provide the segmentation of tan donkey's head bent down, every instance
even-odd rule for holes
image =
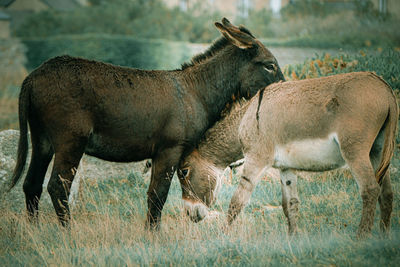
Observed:
[[[195,163],[190,161],[190,156],[185,159],[186,168],[196,166],[197,170],[190,170],[194,174],[202,173],[201,168],[206,168],[204,162],[218,166],[215,162],[222,155],[230,154],[231,146],[236,152],[237,146],[241,147],[244,158],[244,168],[240,183],[232,198],[228,214],[230,224],[248,201],[252,191],[258,182],[263,168],[274,167],[279,169],[281,174],[282,202],[284,212],[288,220],[290,233],[296,232],[296,225],[299,201],[297,191],[297,178],[292,170],[314,171],[324,171],[339,168],[347,164],[358,184],[363,202],[362,215],[358,234],[362,235],[370,232],[373,222],[375,208],[378,197],[381,210],[381,228],[385,230],[389,229],[393,196],[388,169],[395,145],[395,134],[397,129],[398,107],[391,88],[381,78],[370,72],[359,72],[312,79],[274,84],[266,88],[259,107],[259,94],[252,98],[249,106],[245,106],[244,116],[228,128],[238,131],[224,131],[238,137],[229,144],[220,145],[210,137],[199,144],[199,154],[204,156]],[[204,177],[191,175],[189,181],[195,185],[200,184]],[[207,156],[206,150],[211,150],[215,153],[213,157]],[[259,108],[259,119],[256,115]]]

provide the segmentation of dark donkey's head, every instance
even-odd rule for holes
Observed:
[[[211,57],[222,49],[228,49],[227,53],[232,53],[230,59],[235,58],[235,62],[230,62],[226,60],[226,64],[236,64],[239,66],[232,79],[237,81],[239,87],[237,91],[238,98],[242,97],[249,98],[255,95],[259,90],[272,83],[284,80],[284,77],[276,59],[272,54],[260,41],[255,38],[249,30],[242,26],[239,27],[233,26],[225,17],[221,23],[216,22],[215,24],[218,29],[224,36],[215,42],[213,46],[208,51],[193,58],[192,63],[184,65],[183,68],[189,67],[208,59],[213,59],[217,60],[218,57]],[[202,218],[206,215],[207,206],[211,205],[215,198],[209,194],[218,186],[218,181],[216,173],[218,168],[209,167],[209,164],[203,164],[200,156],[198,156],[197,149],[183,160],[178,173],[180,180],[185,204],[189,203],[193,203],[199,216],[191,216],[191,218]],[[189,161],[204,166],[202,176],[210,179],[194,179],[201,182],[197,184],[193,184],[194,181],[190,179],[189,169],[182,165],[182,163]],[[238,115],[228,116],[236,119]],[[192,168],[193,171],[197,168]],[[240,111],[238,114],[242,115]]]
[[[209,66],[206,64],[200,64],[204,62],[215,61],[213,62],[221,61],[222,65],[218,68],[212,70],[208,69],[205,71],[215,71],[220,72],[223,79],[230,79],[230,85],[236,84],[236,97],[242,97],[249,98],[255,95],[257,91],[270,84],[285,79],[276,59],[273,55],[260,41],[256,39],[250,31],[243,26],[236,27],[230,23],[228,19],[223,18],[222,23],[216,22],[215,25],[223,36],[215,41],[213,45],[205,52],[194,57],[191,63],[187,63],[183,65],[183,69],[193,66],[200,66],[198,65]],[[230,73],[225,73],[228,69]]]

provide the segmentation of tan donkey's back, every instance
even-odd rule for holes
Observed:
[[[238,129],[239,143],[241,144],[245,162],[241,181],[231,201],[227,219],[231,224],[236,216],[247,203],[254,188],[258,182],[263,168],[274,167],[280,169],[282,190],[282,205],[289,224],[289,232],[294,233],[297,229],[296,225],[299,201],[297,191],[297,177],[292,170],[315,171],[323,171],[335,169],[347,165],[358,183],[363,203],[362,215],[358,235],[361,236],[371,231],[378,196],[381,210],[381,227],[384,231],[389,229],[393,197],[388,168],[394,150],[395,136],[397,130],[398,108],[392,89],[380,78],[371,72],[359,72],[320,78],[274,84],[264,89],[264,96],[259,102],[259,93],[254,97],[240,122],[234,129]],[[215,143],[199,144],[204,148],[208,146],[215,148]],[[201,177],[190,177],[193,182]]]

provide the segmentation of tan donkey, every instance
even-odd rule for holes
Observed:
[[[258,94],[247,104],[235,109],[207,132],[206,136],[196,149],[182,161],[179,174],[185,202],[185,207],[192,220],[199,221],[207,215],[207,207],[215,200],[220,170],[228,164],[244,156],[244,168],[240,183],[232,198],[228,213],[228,221],[230,225],[249,200],[252,192],[259,180],[263,169],[273,167],[280,169],[282,193],[282,206],[289,223],[289,233],[296,233],[299,201],[297,190],[297,178],[293,170],[320,172],[347,166],[351,171],[358,184],[363,203],[362,214],[358,232],[358,237],[371,232],[376,206],[378,198],[381,210],[381,229],[386,232],[390,227],[390,220],[392,209],[393,195],[388,168],[394,152],[398,118],[398,107],[393,92],[386,82],[371,72],[359,72],[312,79],[274,84],[264,89],[264,98]],[[228,129],[222,128],[228,125]]]

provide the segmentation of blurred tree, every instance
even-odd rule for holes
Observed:
[[[299,0],[295,1],[292,1],[287,5],[281,9],[281,13],[283,17],[304,16],[310,16],[308,15],[317,16],[321,16],[319,17],[325,16],[329,13],[332,13],[332,9],[328,8],[325,4],[324,1],[316,0]]]
[[[236,20],[237,23],[245,25],[255,36],[262,37],[274,37],[275,33],[273,31],[270,26],[272,19],[273,18],[271,10],[262,9],[260,10],[251,10],[249,11],[249,15],[246,19],[242,17]]]
[[[17,29],[15,34],[20,37],[45,37],[66,34],[105,33],[109,34],[128,35],[139,37],[178,40],[196,42],[210,42],[218,35],[217,31],[211,26],[211,22],[221,18],[217,12],[211,13],[204,9],[202,5],[190,7],[189,12],[183,12],[178,8],[168,9],[161,0],[152,0],[148,1],[138,0],[115,0],[111,1],[99,0],[90,0],[91,5],[70,11],[60,11],[48,10],[35,14],[30,17]]]
[[[107,1],[104,0],[88,0],[89,4],[93,6],[102,4],[102,3]]]
[[[355,1],[355,14],[360,17],[364,18],[373,19],[377,19],[375,18],[381,19],[385,17],[386,17],[387,14],[380,13],[374,6],[373,2],[370,0],[357,0],[359,1]]]

